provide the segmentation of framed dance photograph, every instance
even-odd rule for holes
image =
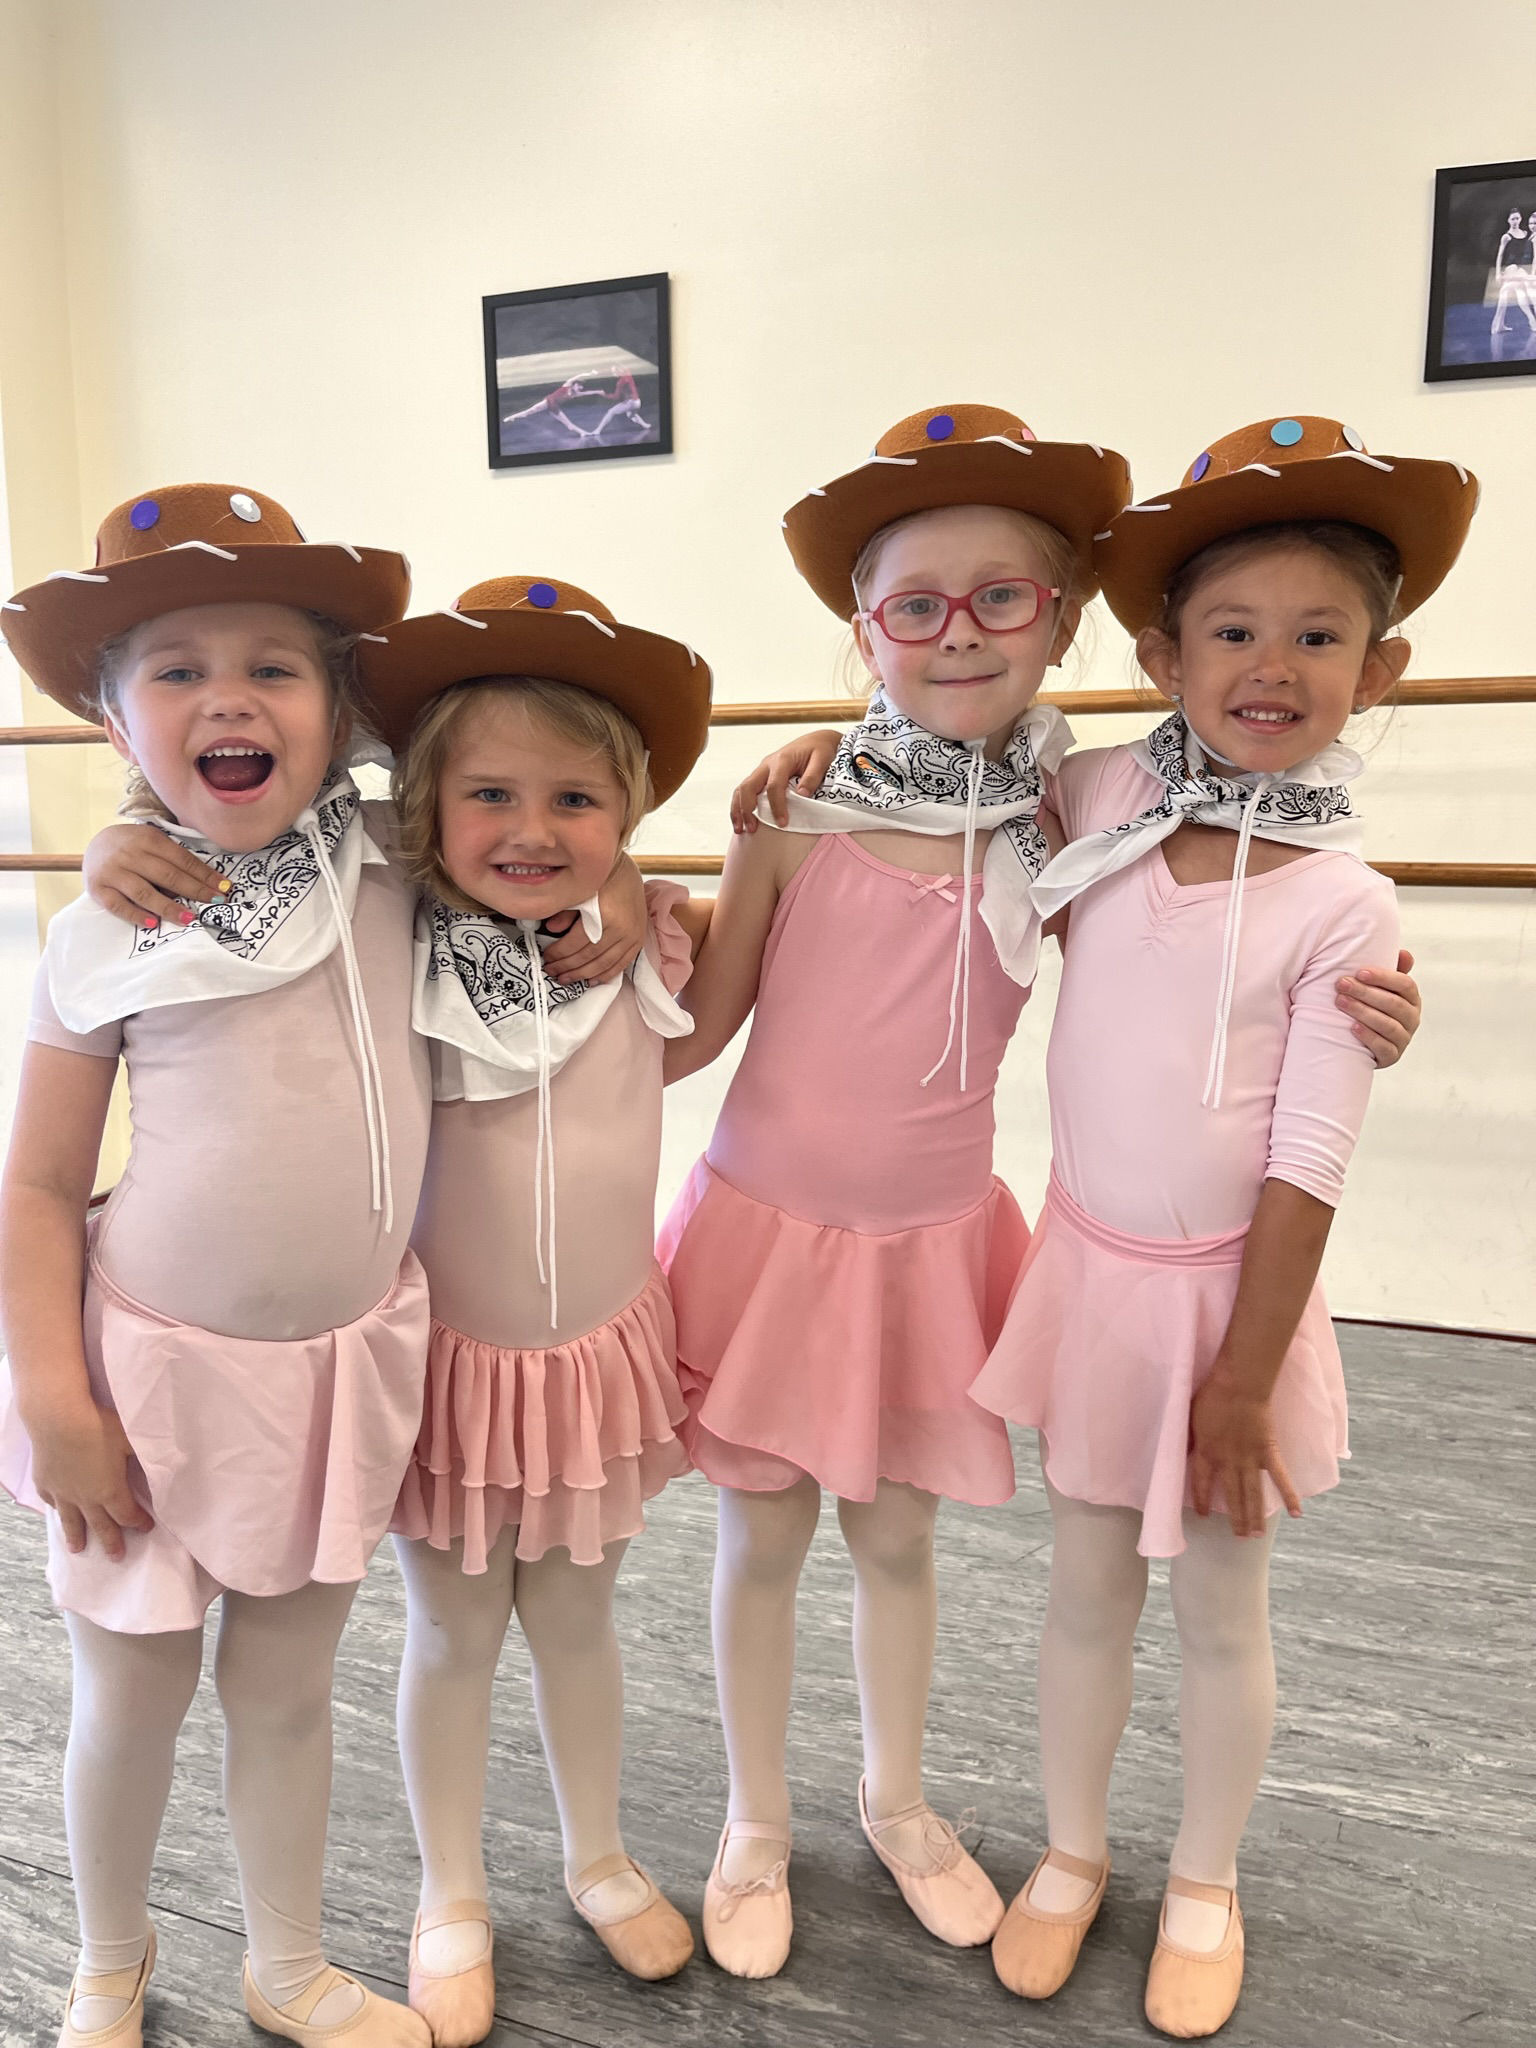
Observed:
[[[1437,170],[1425,376],[1430,381],[1536,375],[1536,159]]]
[[[487,296],[483,303],[489,461],[496,468],[672,453],[668,274],[660,273]]]

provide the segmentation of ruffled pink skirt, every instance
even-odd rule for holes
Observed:
[[[598,1564],[606,1544],[637,1535],[644,1529],[643,1503],[689,1466],[677,1429],[685,1413],[676,1371],[674,1321],[666,1278],[657,1267],[638,1296],[614,1318],[586,1335],[547,1349],[508,1349],[477,1341],[434,1320],[429,1350],[427,1395],[419,1435],[391,1526],[398,1533],[443,1549],[462,1536],[464,1572],[484,1573],[490,1549],[504,1527],[517,1527],[516,1556],[530,1561],[563,1546],[577,1564]]]
[[[1042,1433],[1046,1474],[1056,1490],[1075,1500],[1140,1510],[1143,1519],[1138,1548],[1144,1556],[1174,1556],[1185,1548],[1182,1513],[1192,1505],[1187,1469],[1191,1402],[1211,1370],[1234,1304],[1246,1230],[1197,1240],[1148,1239],[1117,1232],[1080,1209],[1054,1178],[1004,1329],[972,1393],[985,1408]],[[1348,1457],[1347,1408],[1340,1354],[1321,1288],[1314,1287],[1272,1393],[1272,1411],[1278,1448],[1300,1496],[1316,1495],[1338,1484],[1340,1460]],[[1267,1474],[1263,1480],[1267,1513],[1283,1506]]]
[[[998,1181],[974,1211],[950,1221],[877,1236],[813,1223],[749,1198],[700,1160],[663,1227],[658,1253],[669,1272],[677,1314],[679,1375],[688,1409],[685,1438],[693,1462],[713,1483],[755,1491],[780,1491],[808,1473],[842,1498],[870,1501],[881,1477],[975,1504],[1000,1504],[1015,1490],[1007,1427],[969,1400],[969,1389],[1000,1329],[1030,1236],[1012,1194]]]
[[[226,1589],[264,1597],[289,1593],[310,1582],[358,1582],[387,1526],[419,1426],[429,1318],[425,1275],[408,1250],[392,1289],[377,1306],[349,1325],[296,1341],[240,1339],[177,1323],[126,1297],[90,1260],[83,1309],[84,1340],[92,1391],[98,1403],[117,1412],[134,1452],[129,1484],[156,1520],[151,1531],[125,1533],[126,1557],[109,1562],[94,1537],[79,1555],[65,1549],[57,1515],[47,1512],[50,1587],[58,1605],[117,1633],[156,1633],[200,1627],[210,1604]],[[0,1482],[21,1504],[44,1510],[32,1480],[30,1445],[15,1413],[8,1373],[0,1365]]]

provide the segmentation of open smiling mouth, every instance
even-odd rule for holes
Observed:
[[[252,796],[267,783],[275,767],[274,757],[267,751],[251,746],[227,746],[208,750],[197,757],[197,768],[204,780],[214,791],[227,796]]]

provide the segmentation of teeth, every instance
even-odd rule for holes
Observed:
[[[252,747],[233,746],[229,745],[204,750],[202,758],[227,757],[245,757],[265,754],[268,750]]]
[[[1293,722],[1297,714],[1285,710],[1269,711],[1254,709],[1243,709],[1238,715],[1251,721],[1274,723],[1278,724]]]

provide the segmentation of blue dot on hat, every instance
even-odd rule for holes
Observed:
[[[1270,439],[1277,445],[1286,447],[1293,446],[1302,440],[1304,431],[1300,422],[1294,419],[1284,419],[1277,422],[1270,430]]]
[[[955,430],[955,421],[952,415],[945,413],[940,413],[933,416],[926,424],[925,432],[930,441],[941,442],[950,438]]]
[[[155,500],[147,498],[136,503],[130,511],[130,524],[137,531],[147,531],[157,524],[161,515],[160,507]]]
[[[551,609],[558,603],[559,593],[556,587],[546,582],[535,582],[529,586],[527,594],[528,601],[534,606],[540,609]]]
[[[1200,481],[1206,474],[1210,466],[1211,458],[1208,451],[1197,456],[1191,467],[1191,479],[1196,482]]]

